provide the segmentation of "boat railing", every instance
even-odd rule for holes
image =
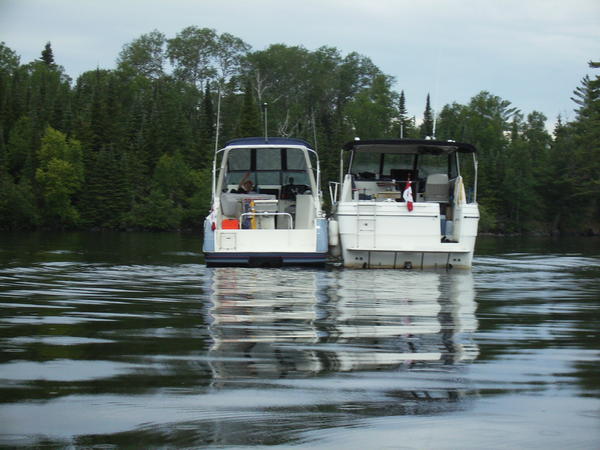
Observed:
[[[245,221],[243,220],[247,217],[251,219],[255,217],[280,216],[283,216],[287,218],[288,229],[293,229],[293,218],[290,213],[282,212],[247,212],[241,214],[239,222],[239,228],[242,229]]]
[[[335,181],[329,181],[329,192],[332,206],[337,204],[338,194],[340,183]]]

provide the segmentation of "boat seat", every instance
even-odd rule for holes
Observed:
[[[449,202],[449,193],[448,178],[447,174],[437,173],[439,174],[431,174],[427,176],[424,195],[424,200],[427,202],[436,202],[445,203]]]

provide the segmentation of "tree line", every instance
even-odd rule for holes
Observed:
[[[23,64],[15,52],[0,42],[0,229],[162,229],[200,228],[210,202],[210,170],[217,134],[219,146],[231,138],[264,135],[262,104],[268,104],[268,133],[272,136],[299,137],[317,143],[325,180],[338,178],[338,152],[343,143],[354,138],[421,138],[427,136],[473,143],[479,150],[479,201],[482,213],[481,230],[491,232],[581,232],[598,229],[600,189],[600,77],[585,77],[573,93],[575,119],[566,123],[559,117],[553,134],[546,132],[546,117],[536,110],[525,115],[508,101],[483,90],[466,104],[452,103],[434,112],[428,95],[419,121],[407,111],[405,92],[393,90],[394,78],[382,72],[368,57],[354,52],[344,55],[336,48],[324,46],[313,51],[297,46],[274,44],[263,50],[254,50],[244,41],[228,33],[191,26],[169,39],[156,29],[124,45],[113,70],[97,68],[83,73],[74,82],[54,59],[52,45],[47,42],[38,60]]]

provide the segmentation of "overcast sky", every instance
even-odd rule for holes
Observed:
[[[97,68],[113,68],[122,46],[143,34],[157,29],[171,38],[188,25],[217,29],[218,33],[228,32],[244,40],[256,51],[275,43],[301,45],[310,50],[325,46],[337,47],[343,55],[355,51],[369,57],[385,73],[394,77],[396,91],[405,90],[409,113],[420,119],[424,110],[426,94],[430,93],[433,107],[438,112],[447,102],[467,103],[472,96],[484,89],[507,100],[526,114],[534,110],[542,111],[553,123],[559,114],[568,119],[573,119],[572,91],[586,74],[595,73],[586,65],[589,60],[600,60],[600,0],[364,0],[167,0],[0,0],[0,40],[20,55],[22,64],[38,58],[46,42],[51,41],[55,59],[74,79],[83,72]]]

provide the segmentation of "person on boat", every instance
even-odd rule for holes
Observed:
[[[234,191],[234,193],[243,194],[251,194],[256,193],[255,190],[253,182],[249,179],[250,175],[250,172],[247,172],[239,183],[237,191]]]

